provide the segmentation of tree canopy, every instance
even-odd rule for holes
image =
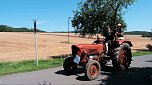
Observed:
[[[71,22],[72,22],[72,25],[75,29],[75,31],[80,33],[84,37],[86,35],[93,35],[97,33],[104,34],[107,29],[107,26],[111,27],[111,28],[115,26],[119,23],[123,24],[121,25],[126,25],[126,24],[123,18],[124,10],[125,9],[127,9],[129,5],[131,5],[136,1],[134,0],[86,0],[79,3],[78,4],[78,10],[74,11],[74,16]]]

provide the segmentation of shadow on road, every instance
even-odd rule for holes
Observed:
[[[102,75],[105,74],[103,75],[108,75],[110,71],[110,73],[111,73],[115,72],[113,68],[114,67],[108,66],[102,66],[101,71],[102,73],[103,71]],[[76,79],[80,81],[89,81],[85,75],[80,76],[82,75],[77,75]],[[86,70],[82,71],[85,72],[85,71]]]
[[[109,66],[105,66],[107,67],[102,68],[101,72],[101,76],[105,75],[109,77],[105,78],[104,78],[100,80],[101,79],[97,80],[102,82],[101,83],[100,85],[152,85],[152,79],[150,77],[152,74],[152,68],[148,67],[142,68],[131,67],[128,71],[129,72],[119,73],[120,72],[115,72],[113,68]],[[88,81],[88,80],[84,74],[85,70],[84,68],[79,68],[72,74],[77,76],[76,79],[76,80],[83,81]],[[54,73],[61,75],[69,76],[64,70],[60,70]]]
[[[89,81],[85,75],[85,68],[77,68],[74,73],[70,74],[72,75],[76,75],[77,76],[76,79],[80,81]],[[108,66],[102,66],[101,72],[102,71],[104,71],[104,75],[105,75],[107,74],[108,76],[107,72],[109,72],[113,73],[114,71],[114,69],[112,67]],[[54,73],[61,75],[70,76],[68,73],[63,70],[60,70]]]
[[[152,60],[148,60],[145,62],[152,62]]]
[[[71,75],[77,75],[78,77],[78,74],[84,73],[84,68],[77,68]],[[54,73],[61,75],[70,76],[70,73],[69,75],[66,71],[62,70],[60,70]]]
[[[101,82],[103,82],[99,85],[152,85],[152,79],[150,79],[150,75],[152,75],[152,68],[148,67],[142,68],[137,68],[133,67],[131,68],[130,68],[128,72],[122,73],[115,73],[117,72],[107,74],[103,74],[101,75],[106,75],[109,77],[106,79],[102,79]]]
[[[70,75],[63,70],[60,70],[54,73],[61,75],[70,76]]]

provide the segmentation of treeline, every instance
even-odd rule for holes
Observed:
[[[123,34],[132,35],[142,35],[142,37],[152,37],[152,32],[142,31],[129,31],[131,32],[126,32]]]
[[[33,32],[34,31],[31,27],[31,29],[23,27],[19,28],[15,28],[10,26],[4,25],[0,25],[0,32]],[[46,32],[44,31],[37,29],[37,32]]]
[[[68,33],[67,31],[54,31],[52,32],[48,32],[51,33]],[[69,33],[75,33],[77,32],[74,31],[69,31]]]

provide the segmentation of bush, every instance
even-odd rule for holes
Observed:
[[[150,33],[146,33],[142,34],[142,37],[152,37],[151,33],[149,32]]]

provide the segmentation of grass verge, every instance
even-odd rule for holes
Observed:
[[[140,56],[152,54],[152,52],[150,51],[136,51],[138,52],[134,52],[133,55],[134,56]]]
[[[0,76],[8,74],[10,74],[24,72],[34,71],[39,70],[46,69],[59,66],[62,66],[64,59],[65,58],[53,58],[55,59],[43,60],[39,60],[39,66],[36,66],[36,64],[35,60],[20,61],[18,62],[0,62]],[[148,51],[136,51],[138,52],[134,52],[133,55],[134,56],[140,56],[145,55],[152,54],[152,52]]]
[[[60,66],[62,66],[62,64],[64,60],[63,58],[59,58],[61,59],[57,59],[43,60],[39,60],[39,66],[36,66],[36,64],[35,60],[22,61],[18,62],[0,62],[0,75],[10,74],[22,72],[26,72],[38,70],[50,68]]]

